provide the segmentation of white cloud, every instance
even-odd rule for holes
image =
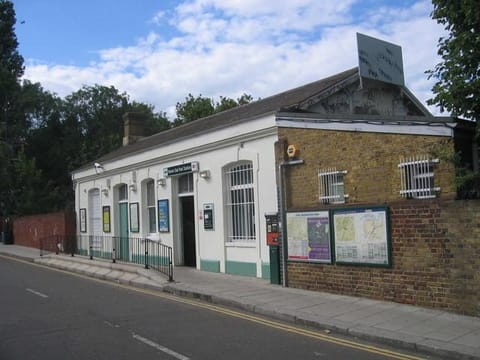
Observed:
[[[253,0],[196,0],[182,3],[175,10],[175,15],[170,21],[177,35],[166,39],[154,30],[138,41],[136,45],[103,50],[99,55],[98,61],[85,68],[28,64],[24,77],[43,83],[44,87],[65,96],[85,84],[100,84],[111,85],[130,94],[133,99],[154,104],[157,110],[172,113],[176,102],[183,100],[188,93],[217,97],[221,95],[235,98],[245,92],[257,97],[265,97],[336,73],[357,65],[356,31],[399,44],[403,49],[407,85],[423,101],[430,97],[431,81],[427,81],[424,72],[438,62],[435,45],[443,30],[429,18],[431,3],[425,0],[419,1],[409,8],[393,8],[383,7],[364,14],[362,18],[355,17],[353,11],[354,1],[282,0],[268,0],[260,2]],[[153,14],[154,23],[165,21],[165,12]]]

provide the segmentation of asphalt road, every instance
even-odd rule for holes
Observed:
[[[143,359],[318,359],[417,359],[395,352],[387,355],[379,348],[332,337],[321,332],[299,328],[213,305],[148,291],[142,291],[82,277],[0,257],[0,360],[21,359]]]

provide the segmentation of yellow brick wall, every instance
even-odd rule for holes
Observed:
[[[369,204],[400,200],[400,174],[398,166],[402,157],[421,155],[429,155],[440,151],[444,153],[453,152],[453,141],[446,137],[396,134],[356,132],[350,131],[336,131],[307,129],[279,128],[279,139],[289,144],[295,144],[299,150],[298,157],[306,162],[302,165],[285,168],[286,180],[287,206],[290,210],[316,208],[323,206],[319,200],[319,186],[318,175],[319,169],[335,167],[339,170],[347,170],[348,174],[344,176],[345,192],[349,197],[346,204]],[[434,167],[435,186],[441,187],[440,198],[455,198],[454,167],[450,161],[442,159],[439,164]]]

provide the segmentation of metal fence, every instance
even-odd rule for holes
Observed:
[[[118,237],[89,235],[54,235],[40,239],[40,256],[51,253],[89,256],[90,259],[97,258],[112,260],[112,262],[121,261],[144,265],[146,269],[151,268],[156,270],[164,274],[168,277],[169,281],[173,281],[173,252],[172,248],[157,241],[145,238]]]

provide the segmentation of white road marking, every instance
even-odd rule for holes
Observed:
[[[132,333],[132,337],[137,340],[156,349],[161,351],[174,357],[180,360],[189,360],[189,358],[183,355],[165,347],[151,340],[134,333]]]
[[[40,292],[33,290],[29,288],[26,288],[26,292],[27,291],[43,298],[48,298],[48,296]]]

